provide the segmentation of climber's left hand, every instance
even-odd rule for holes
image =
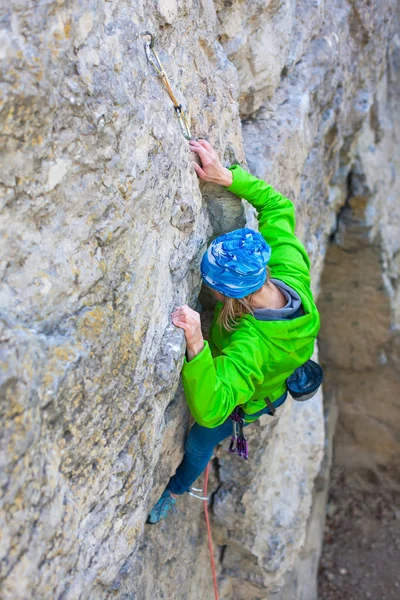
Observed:
[[[232,184],[233,177],[231,171],[223,167],[217,153],[210,143],[205,140],[200,139],[198,140],[189,140],[189,146],[191,151],[197,154],[201,162],[201,166],[193,162],[193,166],[201,180],[214,183],[228,187]]]
[[[186,305],[184,305],[176,308],[172,314],[172,321],[174,325],[183,329],[184,330],[187,346],[187,353],[189,361],[202,351],[204,347],[204,341],[201,327],[200,314]]]

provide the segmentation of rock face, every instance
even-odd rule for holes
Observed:
[[[144,527],[147,514],[181,459],[183,442],[190,420],[178,379],[184,351],[183,334],[170,325],[171,308],[186,301],[194,307],[200,290],[199,259],[210,237],[254,220],[251,210],[228,192],[210,185],[199,185],[168,95],[145,58],[143,31],[157,33],[156,47],[196,137],[208,137],[227,164],[240,161],[296,202],[299,235],[310,253],[315,293],[321,292],[323,358],[328,365],[328,397],[337,369],[347,413],[339,458],[347,462],[362,432],[356,422],[361,403],[371,440],[367,450],[377,466],[392,460],[399,446],[392,422],[397,400],[399,301],[399,262],[398,131],[395,127],[400,63],[399,11],[396,2],[234,0],[109,2],[13,1],[1,9],[0,32],[1,213],[0,294],[1,320],[1,596],[8,600],[45,599],[167,598],[201,600],[213,597],[201,505],[188,496],[180,500],[176,514],[155,528]],[[314,600],[327,467],[320,470],[324,449],[324,417],[321,395],[303,406],[289,400],[273,419],[254,424],[250,433],[251,461],[243,464],[220,447],[212,464],[213,526],[221,598]],[[372,297],[370,312],[362,315],[377,326],[360,335],[353,312],[362,311],[362,299],[347,312],[345,292],[363,264],[362,293]],[[390,371],[384,424],[377,423],[377,378]],[[363,403],[346,370],[363,371]],[[372,441],[384,428],[385,440],[378,444]],[[345,339],[337,335],[345,320]],[[363,351],[354,351],[351,335]],[[334,312],[329,310],[330,294],[334,297]],[[329,263],[321,281],[326,256]]]
[[[382,79],[377,89],[369,120],[365,122],[359,137],[356,156],[348,177],[346,202],[338,217],[337,226],[328,249],[321,284],[322,292],[320,302],[323,324],[321,334],[321,355],[326,365],[328,401],[336,401],[339,409],[339,419],[335,444],[335,464],[347,469],[347,479],[354,485],[366,487],[379,483],[380,488],[399,487],[398,461],[400,424],[400,404],[398,398],[400,382],[399,294],[400,208],[397,177],[400,166],[400,155],[398,143],[400,132],[399,82],[394,61],[398,61],[399,49],[393,54],[389,71]],[[340,326],[346,306],[346,327]],[[384,124],[392,122],[389,132]]]

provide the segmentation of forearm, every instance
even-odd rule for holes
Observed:
[[[264,209],[274,209],[279,204],[282,208],[288,204],[292,205],[291,201],[284,197],[265,181],[258,178],[243,169],[238,165],[233,165],[230,169],[232,177],[232,182],[228,190],[251,203],[259,212]]]
[[[264,237],[274,237],[272,229],[275,228],[279,238],[283,234],[288,233],[293,236],[295,229],[295,211],[293,203],[278,192],[271,186],[264,181],[257,178],[241,168],[237,165],[230,167],[233,175],[233,181],[228,190],[251,203],[256,209],[258,213],[259,228]],[[270,244],[270,239],[266,241]]]
[[[220,174],[215,182],[216,183],[225,187],[230,187],[233,181],[233,177],[232,173],[229,169],[225,168],[223,168]]]
[[[188,363],[191,360],[201,352],[204,348],[204,339],[202,335],[199,338],[189,343],[187,341],[187,349],[186,351]]]

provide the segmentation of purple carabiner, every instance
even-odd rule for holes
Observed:
[[[243,428],[245,425],[244,414],[241,408],[237,407],[231,414],[229,417],[232,421],[233,429],[233,433],[229,447],[229,453],[237,453],[239,457],[243,457],[245,461],[248,460],[248,444],[247,439],[243,432]]]
[[[237,444],[237,453],[240,458],[242,455],[242,441],[239,437]]]
[[[245,460],[248,460],[249,453],[248,452],[248,443],[246,438],[244,438],[243,443],[243,456]]]

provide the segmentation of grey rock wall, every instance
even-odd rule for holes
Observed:
[[[198,182],[190,164],[194,158],[180,132],[170,100],[145,58],[142,31],[157,33],[157,48],[196,137],[208,137],[227,163],[247,161],[251,170],[294,200],[297,209],[298,233],[312,257],[314,289],[318,294],[329,236],[336,228],[336,215],[346,201],[348,176],[362,153],[372,187],[380,185],[371,148],[395,146],[394,115],[386,97],[397,81],[399,65],[398,7],[396,2],[326,1],[299,2],[159,0],[155,2],[46,1],[22,3],[14,0],[1,8],[0,27],[2,76],[0,87],[1,158],[0,179],[1,207],[0,297],[1,317],[1,531],[0,548],[2,595],[5,599],[211,598],[212,587],[201,506],[191,497],[181,498],[175,515],[155,528],[144,526],[146,516],[182,457],[182,446],[190,421],[178,378],[184,351],[183,335],[169,323],[173,306],[186,301],[195,307],[200,285],[198,266],[201,253],[211,236],[253,221],[251,210],[225,191]],[[324,417],[320,395],[304,406],[288,401],[275,419],[260,421],[250,434],[252,462],[241,464],[220,448],[215,456],[210,484],[213,494],[213,529],[221,598],[254,599],[273,597],[315,599],[315,573],[320,546],[324,486],[314,488],[324,452]],[[396,161],[390,167],[391,188],[377,195],[367,218],[385,242],[384,292],[390,314],[400,315],[396,226],[390,218],[397,204]]]
[[[399,105],[398,48],[392,57],[388,71],[378,87],[371,112],[371,118],[364,123],[359,139],[356,156],[348,180],[348,190],[346,202],[340,213],[336,230],[328,249],[321,287],[320,309],[323,318],[321,354],[326,364],[330,401],[338,403],[339,421],[335,439],[335,463],[347,470],[348,482],[366,488],[379,484],[381,489],[400,486],[398,467],[400,412],[398,393],[400,386],[400,346],[398,322],[399,310],[399,260],[400,204],[396,174],[400,166],[399,141],[400,109]],[[343,306],[346,306],[347,327],[339,326],[343,316]],[[386,128],[388,123],[392,124],[389,132]]]
[[[170,102],[146,60],[141,32],[146,29],[158,32],[165,20],[153,12],[153,4],[85,2],[15,3],[2,9],[3,68],[2,99],[2,198],[1,303],[3,319],[2,444],[2,563],[4,598],[104,597],[126,559],[139,548],[153,487],[162,485],[153,478],[165,429],[165,411],[177,388],[183,353],[183,334],[170,326],[170,312],[175,304],[194,300],[199,290],[198,259],[213,228],[192,167],[187,144],[182,137]],[[197,135],[209,134],[223,155],[227,150],[242,158],[236,72],[224,55],[213,34],[215,18],[211,4],[188,15],[173,34],[159,35],[160,54],[185,107],[189,98]],[[173,471],[181,450],[183,430],[165,466],[166,472]],[[240,200],[231,201],[232,220],[240,218]],[[187,420],[185,405],[181,399],[181,411]]]

